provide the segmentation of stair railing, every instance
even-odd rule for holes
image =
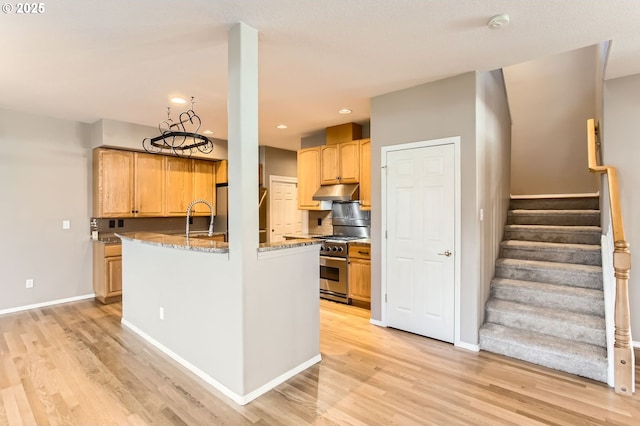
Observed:
[[[631,256],[629,248],[629,243],[625,240],[623,223],[620,202],[620,195],[616,167],[598,165],[597,154],[597,141],[598,129],[594,119],[588,119],[587,123],[588,149],[588,168],[592,173],[607,174],[610,211],[613,237],[614,243],[613,264],[616,283],[615,309],[614,320],[615,325],[614,362],[614,385],[616,394],[632,395],[635,390],[635,362],[633,348],[631,344],[630,325],[630,312],[628,290],[628,283],[631,266]]]

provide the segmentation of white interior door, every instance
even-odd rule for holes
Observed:
[[[298,208],[297,195],[297,178],[270,176],[270,233],[269,242],[275,242],[284,240],[284,235],[294,235],[300,233],[302,229],[302,217],[301,212]]]
[[[448,342],[454,342],[455,328],[455,150],[453,143],[400,150],[388,151],[386,155],[387,176],[386,181],[386,222],[387,226],[386,275],[387,325],[396,328]]]

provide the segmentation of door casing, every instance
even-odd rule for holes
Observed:
[[[455,255],[454,264],[454,307],[455,311],[454,340],[454,345],[466,347],[464,343],[460,341],[461,311],[460,294],[461,259],[461,159],[460,150],[461,138],[458,136],[452,137],[381,147],[381,237],[382,242],[381,247],[381,325],[387,326],[387,305],[385,299],[387,291],[387,240],[385,236],[387,227],[387,179],[386,172],[388,152],[429,147],[448,144],[454,144],[454,162],[455,166],[454,179],[454,206],[455,211],[454,226],[455,237],[454,242],[454,251]]]

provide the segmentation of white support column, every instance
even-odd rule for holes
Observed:
[[[239,22],[229,30],[228,49],[228,151],[229,213],[228,212],[230,259],[235,263],[241,257],[240,263],[255,262],[257,257],[256,252],[258,245],[258,95],[258,31],[244,24]],[[244,271],[252,265],[241,265]]]

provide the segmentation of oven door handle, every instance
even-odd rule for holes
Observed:
[[[346,263],[348,259],[344,258],[327,256],[320,255],[320,259],[333,261],[337,261]]]

